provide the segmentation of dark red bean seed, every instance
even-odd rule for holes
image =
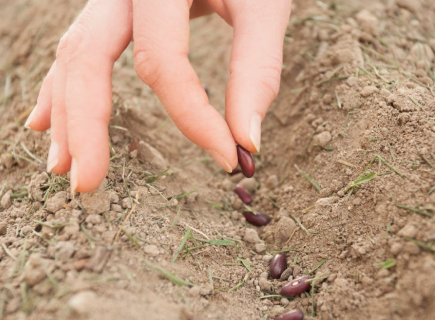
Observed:
[[[243,212],[243,215],[248,222],[254,225],[259,226],[264,226],[268,224],[271,220],[268,216],[263,214],[259,212]]]
[[[287,267],[287,263],[285,254],[283,253],[276,253],[271,260],[270,265],[270,276],[275,279],[276,279],[280,278],[281,274],[285,271]]]
[[[238,161],[242,171],[245,176],[245,177],[250,178],[254,175],[255,171],[255,164],[253,159],[251,153],[239,145],[237,145],[237,149]]]
[[[248,191],[241,185],[236,185],[235,189],[234,190],[235,192],[244,203],[249,205],[250,204],[252,203],[252,198]]]
[[[241,170],[237,167],[230,173],[228,173],[232,176],[236,174],[241,172]]]
[[[303,320],[304,316],[304,314],[302,311],[298,309],[294,309],[279,316],[274,319],[275,320]]]
[[[300,294],[309,290],[311,286],[310,282],[306,282],[306,280],[313,278],[310,276],[303,276],[298,278],[297,278],[288,283],[280,290],[280,294],[287,297],[291,297],[296,296]]]

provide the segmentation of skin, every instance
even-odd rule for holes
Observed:
[[[106,175],[109,164],[108,128],[111,112],[112,96],[111,79],[113,65],[133,38],[135,69],[140,79],[152,88],[181,132],[194,143],[206,150],[226,171],[230,171],[237,166],[236,142],[252,153],[260,150],[261,122],[268,108],[278,93],[282,63],[282,45],[291,9],[291,0],[262,1],[258,0],[90,0],[82,12],[60,41],[55,61],[43,82],[36,106],[26,123],[27,127],[37,131],[43,131],[51,128],[51,143],[47,164],[48,170],[61,175],[70,171],[72,191],[89,192],[97,188]],[[225,119],[211,106],[201,84],[188,59],[189,19],[215,12],[233,27],[234,33],[230,65],[230,76],[227,87]]]

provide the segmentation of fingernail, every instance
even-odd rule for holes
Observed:
[[[70,183],[72,196],[74,197],[74,196],[78,182],[78,167],[76,159],[72,158],[70,173]]]
[[[37,105],[36,105],[31,112],[24,125],[24,127],[31,129],[30,128],[30,124],[34,116],[35,112],[37,108]]]
[[[256,152],[260,152],[261,138],[261,123],[262,119],[260,115],[256,113],[255,113],[251,116],[250,123],[250,138],[256,149]]]
[[[51,143],[48,155],[47,164],[47,171],[49,172],[58,164],[59,158],[59,147],[57,143],[53,141],[51,141]]]
[[[213,158],[223,169],[229,173],[231,173],[233,170],[231,166],[229,164],[221,154],[213,150],[207,150],[208,152]]]

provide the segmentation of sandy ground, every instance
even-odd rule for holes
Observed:
[[[106,179],[97,191],[70,199],[69,178],[44,172],[50,134],[32,132],[22,126],[33,107],[43,78],[54,58],[58,41],[83,6],[85,1],[0,0],[0,302],[0,319],[271,319],[289,309],[302,309],[306,319],[435,319],[435,165],[435,107],[434,92],[435,6],[432,0],[351,1],[295,1],[285,41],[281,92],[263,122],[262,152],[255,156],[257,172],[252,180],[239,175],[230,176],[221,170],[210,157],[180,134],[155,96],[135,75],[130,47],[115,65],[113,79],[113,109],[110,130],[112,163]],[[231,29],[215,15],[192,21],[190,60],[209,91],[210,101],[222,114],[231,41]],[[252,209],[268,215],[273,221],[263,228],[248,224],[242,214],[246,209],[233,190],[236,184],[243,184],[253,195]],[[315,277],[310,291],[291,299],[277,295],[288,281],[305,274]],[[289,266],[285,276],[277,280],[268,277],[270,259],[277,252],[285,252]]]

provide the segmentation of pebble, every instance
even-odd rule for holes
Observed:
[[[245,230],[244,239],[246,242],[253,243],[260,243],[261,241],[256,230],[247,228],[249,229],[247,229]]]
[[[2,197],[0,202],[1,206],[3,209],[7,209],[11,206],[12,202],[11,200],[12,190],[8,190]]]
[[[259,285],[261,289],[261,290],[269,292],[271,291],[272,283],[266,279],[264,278],[260,278],[259,281]]]
[[[112,195],[108,192],[104,190],[107,185],[107,181],[105,178],[100,185],[97,190],[87,193],[82,193],[80,196],[80,200],[81,204],[85,210],[89,214],[101,214],[105,212],[110,210],[111,196]]]
[[[64,208],[64,206],[67,202],[67,193],[66,191],[62,191],[57,193],[54,196],[46,201],[46,209],[50,212],[54,213]]]
[[[122,205],[115,204],[111,204],[111,211],[118,212],[122,212],[123,210],[121,206]]]
[[[281,298],[280,303],[281,305],[286,306],[288,305],[290,301],[286,298]]]
[[[159,255],[159,250],[157,246],[155,245],[145,245],[143,249],[145,253],[151,256],[155,256]]]
[[[318,145],[322,147],[324,147],[332,140],[332,136],[330,132],[329,131],[325,131],[323,132],[318,134],[313,137],[313,143]]]
[[[238,184],[242,185],[244,188],[250,192],[254,192],[255,191],[257,186],[257,182],[255,178],[243,178]]]
[[[24,236],[30,233],[33,229],[32,227],[28,226],[24,226],[21,230],[21,235]]]
[[[0,235],[5,235],[7,232],[7,227],[9,225],[5,222],[0,222]]]
[[[74,245],[72,242],[64,241],[58,241],[58,242],[55,247],[56,253],[56,258],[61,261],[65,262],[69,260],[72,256],[76,250]]]
[[[102,217],[100,215],[96,214],[91,214],[87,216],[85,220],[88,223],[92,223],[90,224],[96,225],[100,224],[102,221]]]
[[[377,92],[378,92],[378,88],[374,86],[366,86],[360,91],[361,96],[366,97],[367,97]]]
[[[277,224],[277,229],[281,238],[280,240],[282,244],[283,243],[284,243],[289,239],[296,227],[296,225],[292,218],[286,217],[282,217]]]
[[[408,224],[406,225],[400,231],[399,229],[398,235],[405,237],[412,238],[413,238],[416,236],[417,232],[417,228],[412,224]]]
[[[97,295],[92,291],[83,291],[76,294],[71,297],[67,304],[69,306],[70,310],[80,315],[85,315],[89,313],[90,311],[94,309],[97,303]]]
[[[355,16],[355,17],[358,22],[359,23],[362,30],[374,36],[378,35],[378,19],[369,11],[365,9],[361,11]]]
[[[408,242],[404,245],[403,250],[404,252],[409,254],[412,255],[418,255],[420,252],[420,247],[416,244],[412,242]]]
[[[394,242],[390,247],[390,250],[392,254],[396,256],[401,253],[401,252],[403,248],[402,244],[398,242]]]
[[[222,183],[222,188],[224,191],[228,191],[233,190],[235,185],[230,179],[226,178]]]
[[[267,187],[271,190],[275,189],[278,185],[279,184],[279,180],[277,176],[275,175],[270,175],[266,181],[266,187]]]
[[[124,209],[131,209],[132,206],[130,198],[126,198],[122,199],[121,203],[121,207]]]
[[[139,141],[139,152],[138,156],[143,160],[148,163],[153,167],[160,169],[166,169],[167,167],[166,161],[160,152],[152,146],[147,143],[143,141]]]
[[[261,253],[265,251],[266,249],[266,244],[263,242],[255,244],[255,250],[257,253]]]
[[[292,268],[288,268],[281,274],[280,279],[281,281],[285,281],[293,274],[293,270]]]

